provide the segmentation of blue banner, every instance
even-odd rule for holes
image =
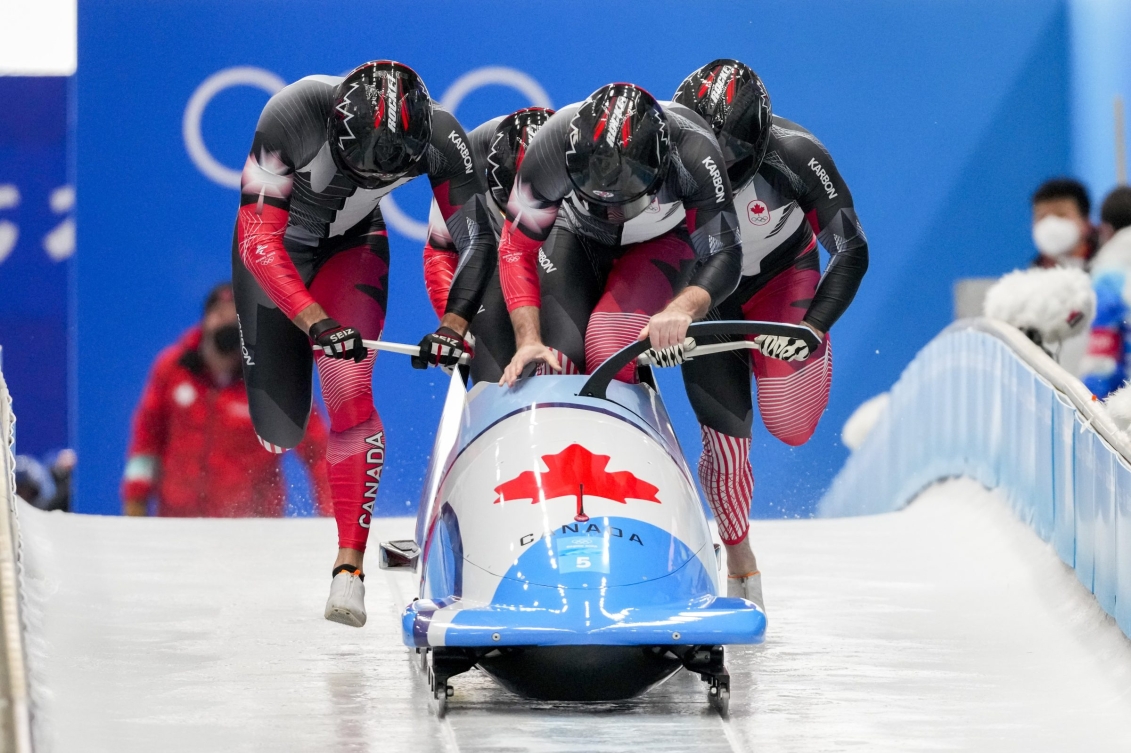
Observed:
[[[68,77],[0,77],[0,188],[0,189],[0,344],[3,348],[3,368],[17,418],[17,452],[36,455],[68,446],[68,278],[76,240],[72,213],[75,195],[68,178]]]
[[[887,387],[908,360],[950,317],[950,285],[955,276],[1002,273],[1029,257],[1027,195],[1038,181],[1068,165],[1067,59],[1062,1],[913,3],[808,1],[779,6],[762,3],[451,3],[305,2],[82,0],[79,10],[77,344],[79,470],[76,509],[114,512],[130,417],[151,358],[197,318],[202,297],[217,280],[227,277],[238,179],[261,107],[280,86],[312,73],[340,74],[371,58],[393,58],[413,66],[467,127],[530,103],[567,105],[609,81],[633,81],[666,99],[689,71],[719,56],[737,56],[761,72],[777,112],[810,128],[826,143],[851,188],[872,249],[872,267],[854,307],[834,330],[836,361],[832,404],[816,436],[804,448],[790,449],[759,428],[755,438],[756,515],[807,515],[846,453],[839,443],[840,424],[856,404]],[[378,506],[383,514],[412,511],[443,398],[441,379],[409,369],[404,359],[382,355],[375,375],[376,401],[389,433],[389,453]],[[429,196],[419,181],[399,190],[383,205],[391,228],[392,267],[387,339],[414,342],[435,323],[421,283],[421,240]],[[661,377],[690,461],[698,455],[698,434],[675,373]]]

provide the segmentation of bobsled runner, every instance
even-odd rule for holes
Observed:
[[[731,686],[724,662],[724,645],[761,643],[766,629],[765,615],[751,602],[721,595],[719,557],[697,489],[651,375],[645,342],[622,349],[588,376],[542,376],[524,379],[511,389],[481,382],[468,391],[458,373],[451,380],[421,498],[415,540],[381,543],[381,567],[413,569],[419,576],[419,596],[402,612],[402,641],[421,655],[438,713],[444,714],[452,677],[477,666],[509,690],[532,699],[586,701],[626,699],[641,694],[685,667],[707,681],[709,702],[725,715]],[[753,334],[777,334],[816,340],[807,328],[769,322],[710,322],[691,325],[689,356],[752,346]],[[640,383],[615,382],[614,375],[636,361]],[[373,343],[383,349],[409,352],[411,347]]]

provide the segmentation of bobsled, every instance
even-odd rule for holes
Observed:
[[[457,371],[450,382],[421,498],[414,540],[381,543],[381,567],[411,569],[419,576],[419,593],[401,614],[403,642],[419,654],[438,713],[444,713],[453,677],[477,666],[514,694],[540,700],[605,701],[636,697],[686,667],[706,680],[708,701],[725,715],[731,694],[723,646],[763,642],[767,617],[750,601],[726,597],[718,546],[714,544],[703,504],[652,375],[645,343],[633,343],[585,376],[550,375],[521,379],[512,389],[482,382],[467,390]],[[755,334],[779,334],[816,340],[805,327],[765,322],[710,322],[691,325],[688,356],[749,347]],[[639,383],[615,381],[614,376],[635,361]]]

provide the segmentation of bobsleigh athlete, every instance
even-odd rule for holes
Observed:
[[[340,542],[325,617],[358,628],[365,623],[363,558],[387,447],[385,432],[373,403],[371,381],[375,355],[362,345],[362,338],[378,339],[383,329],[388,295],[389,245],[378,201],[394,187],[426,174],[459,259],[439,328],[421,341],[421,357],[414,357],[414,366],[454,365],[467,349],[464,337],[494,265],[496,247],[482,171],[475,169],[466,134],[454,117],[434,102],[416,73],[401,63],[375,60],[342,77],[310,76],[290,85],[271,98],[261,114],[242,175],[241,200],[233,245],[233,278],[242,339],[244,371],[253,423],[264,447],[275,453],[296,445],[303,436],[311,404],[311,361],[317,366],[331,423],[326,460]]]
[[[468,141],[475,164],[484,171],[489,189],[486,199],[496,236],[501,232],[504,216],[502,207],[506,206],[518,169],[534,135],[554,113],[553,109],[530,107],[487,121],[469,132]],[[497,273],[492,274],[478,311],[469,329],[474,338],[474,356],[469,367],[473,381],[498,382],[515,352],[515,339]],[[424,250],[425,281],[430,300],[439,318],[446,310],[450,286],[459,265],[459,251],[453,241],[437,202],[433,201],[429,220],[428,237]]]
[[[774,321],[807,326],[823,342],[813,353],[802,339],[763,335],[753,339],[758,352],[733,351],[686,360],[682,366],[687,392],[701,427],[703,447],[698,472],[728,554],[728,593],[763,605],[761,577],[747,537],[754,478],[750,461],[752,415],[751,370],[757,385],[759,411],[769,432],[792,447],[809,440],[828,402],[832,371],[828,331],[850,305],[868,266],[868,244],[854,210],[851,195],[825,147],[805,128],[772,113],[768,92],[755,72],[737,60],[719,59],[693,72],[679,87],[673,100],[694,110],[713,128],[726,160],[727,173],[735,190],[742,246],[741,279],[736,290],[710,313],[709,319]],[[831,256],[822,276],[817,247],[818,237]]]
[[[499,248],[500,284],[515,332],[517,349],[500,382],[513,385],[528,364],[538,362],[543,370],[582,374],[637,339],[649,339],[657,357],[682,347],[688,325],[731,294],[739,278],[741,255],[733,199],[721,152],[712,133],[694,112],[680,105],[658,103],[648,92],[629,83],[604,85],[583,102],[558,110],[534,136],[520,165],[508,202]],[[625,382],[634,378],[632,365],[617,376]]]

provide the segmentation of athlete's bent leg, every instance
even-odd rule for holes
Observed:
[[[699,479],[715,516],[721,541],[728,547],[735,547],[746,540],[749,528],[749,516],[753,490],[753,475],[749,460],[751,438],[729,436],[707,426],[700,426],[703,449],[698,466]]]
[[[278,454],[298,445],[304,436],[309,415],[312,391],[311,378],[312,350],[309,338],[278,309],[241,260],[237,244],[233,238],[232,263],[232,280],[241,338],[242,364],[252,422],[260,443],[269,451]],[[309,255],[293,259],[301,274],[309,271]]]
[[[604,292],[590,316],[585,337],[585,357],[587,372],[591,372],[620,349],[636,341],[652,315],[657,314],[687,283],[695,261],[694,251],[685,229],[681,227],[650,240],[628,246],[622,256],[616,260],[608,277]],[[630,382],[635,381],[635,366],[629,363],[616,377],[619,381]]]
[[[609,270],[609,250],[590,240],[579,237],[564,228],[554,228],[540,250],[540,265],[539,274],[541,294],[540,327],[543,342],[556,353],[564,374],[583,374],[586,366],[585,335],[590,316],[602,293]],[[551,373],[548,367],[541,364],[535,373],[541,375]]]
[[[339,536],[339,552],[335,568],[345,565],[361,568],[386,453],[386,441],[383,426],[373,404],[372,373],[376,352],[372,352],[361,362],[327,358],[319,353],[315,358],[330,419],[330,433],[327,452],[328,472]],[[347,249],[330,256],[317,271],[309,289],[331,317],[358,330],[366,340],[380,338],[386,311],[388,263],[387,244],[371,239],[369,245]]]
[[[360,553],[365,550],[385,454],[385,439],[383,425],[373,405],[371,383],[376,352],[372,350],[364,361],[358,362],[327,358],[319,353],[316,358],[323,394],[331,420],[327,449],[328,474],[339,536],[339,548],[357,553],[356,557],[343,553],[336,564],[361,564]],[[339,318],[327,309],[333,318]]]
[[[719,409],[726,404],[749,405],[748,400],[741,404],[734,393],[737,382],[733,378],[719,380],[723,373],[711,369],[707,359],[695,359],[685,371],[685,379],[698,369],[694,391],[689,379],[689,395],[704,428],[704,451],[700,464],[701,481],[713,507],[727,508],[745,503],[745,510],[739,511],[746,526],[752,490],[752,471],[749,461],[749,422],[741,435],[730,429],[736,422]],[[804,443],[811,437],[827,404],[831,382],[831,352],[827,336],[818,350],[804,362],[788,362],[754,353],[752,367],[757,383],[759,410],[769,431],[782,441],[794,446]],[[725,318],[801,323],[820,278],[816,244],[800,256],[791,267],[776,275],[741,304],[741,313],[734,311],[737,295],[724,303]],[[761,582],[755,558],[746,541],[728,543],[728,591],[762,604]],[[716,510],[723,542],[733,531],[725,531],[726,512],[721,518]],[[736,449],[740,437],[747,437],[745,452]]]
[[[831,342],[827,334],[820,346],[805,361],[785,361],[765,356],[758,352],[753,353],[753,373],[756,381],[759,411],[766,428],[776,437],[790,446],[800,446],[811,438],[828,403],[832,377],[832,361]],[[817,250],[813,248],[800,256],[793,265],[773,278],[742,306],[746,319],[775,321],[796,324],[801,323],[820,279]]]
[[[474,339],[473,357],[470,366],[471,379],[475,382],[497,383],[516,352],[515,336],[502,292],[497,269],[492,277],[484,294],[479,310],[471,322],[470,332]]]
[[[698,357],[683,364],[682,371],[687,395],[700,424],[703,450],[698,465],[700,483],[714,516],[727,553],[728,585],[741,585],[741,579],[755,576],[759,567],[749,541],[749,518],[754,484],[752,468],[749,460],[753,404],[750,386],[750,360],[746,349]],[[713,320],[741,320],[742,312],[738,301],[732,295],[709,313],[707,318]],[[730,338],[709,338],[704,344],[723,341]]]

